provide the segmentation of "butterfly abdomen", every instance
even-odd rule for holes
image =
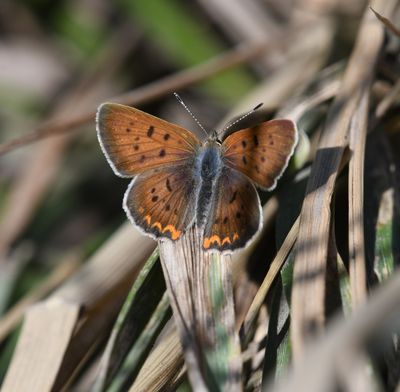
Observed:
[[[200,228],[204,224],[210,208],[210,203],[215,184],[220,175],[222,166],[221,153],[219,146],[212,142],[208,143],[200,150],[194,167],[195,175],[200,182],[199,192],[197,198],[197,206],[196,223]]]

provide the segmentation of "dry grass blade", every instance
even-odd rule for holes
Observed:
[[[349,167],[349,250],[349,268],[352,302],[354,307],[365,301],[367,294],[367,287],[366,264],[365,256],[363,207],[364,205],[364,162],[366,138],[368,125],[369,89],[365,87],[360,100],[360,104],[354,115],[350,127],[349,147],[353,155],[350,160]]]
[[[136,380],[129,390],[129,392],[158,392],[171,390],[175,390],[174,385],[174,381],[180,378],[184,364],[181,346],[175,329],[169,335],[165,336],[150,354],[143,366]]]
[[[63,355],[71,337],[75,325],[77,321],[80,308],[79,304],[72,304],[58,299],[54,299],[36,305],[28,311],[18,344],[11,364],[2,387],[3,392],[27,391],[36,392],[50,391],[62,361]],[[51,351],[48,347],[52,347]]]
[[[243,324],[241,332],[246,342],[251,338],[251,332],[261,307],[264,302],[274,280],[279,273],[297,238],[299,227],[299,217],[295,222],[278,252],[273,261],[250,307],[245,320]]]
[[[363,19],[355,46],[343,78],[340,91],[332,104],[313,166],[301,214],[300,227],[294,271],[294,284],[292,294],[292,321],[291,325],[294,357],[299,358],[307,339],[323,327],[325,315],[324,305],[325,279],[331,213],[330,204],[340,163],[346,143],[347,130],[359,102],[362,91],[371,76],[382,45],[384,36],[382,26],[367,9]],[[384,8],[389,11],[394,7],[396,1],[388,1],[378,0],[373,3],[376,8]]]
[[[241,389],[241,365],[239,340],[235,327],[232,280],[230,268],[231,258],[217,253],[203,252],[200,232],[195,227],[189,230],[176,244],[170,241],[160,242],[160,255],[172,307],[183,350],[189,378],[194,391],[205,391],[209,390],[234,391]]]
[[[160,80],[138,88],[132,91],[109,99],[115,102],[135,106],[146,103],[162,96],[204,80],[215,74],[245,63],[259,56],[269,48],[265,42],[257,43],[243,44],[234,49],[216,57],[202,64],[176,73]],[[0,156],[20,147],[48,137],[74,130],[78,127],[90,122],[94,122],[96,110],[95,108],[89,112],[81,114],[67,120],[49,122],[42,125],[33,131],[23,136],[0,145]]]
[[[397,28],[390,20],[379,13],[372,7],[369,8],[374,12],[374,13],[379,20],[385,25],[387,29],[399,37],[400,37],[400,29]]]

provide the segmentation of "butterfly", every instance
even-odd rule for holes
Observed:
[[[186,129],[153,116],[135,108],[113,103],[103,103],[97,111],[97,133],[101,148],[115,174],[121,177],[134,177],[123,198],[123,207],[130,221],[143,232],[157,240],[166,238],[175,241],[179,240],[188,228],[196,224],[202,234],[202,246],[204,250],[216,250],[227,254],[244,247],[262,227],[262,212],[259,198],[255,185],[264,190],[272,190],[285,169],[297,143],[297,132],[295,123],[290,120],[278,119],[263,122],[258,125],[233,132],[219,140],[216,130],[203,141]]]

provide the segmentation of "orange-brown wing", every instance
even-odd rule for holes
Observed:
[[[146,233],[156,239],[165,237],[177,241],[193,221],[195,214],[195,198],[197,185],[192,173],[192,167],[189,165],[181,165],[179,166],[169,167],[154,169],[138,175],[130,184],[125,194],[123,205],[129,219],[137,226]]]
[[[100,144],[111,166],[116,174],[123,177],[131,177],[146,170],[167,165],[185,164],[188,160],[193,160],[194,154],[200,143],[196,137],[187,130],[131,107],[106,102],[99,107],[97,115],[97,131]]]
[[[239,172],[224,166],[215,188],[216,190],[207,222],[204,229],[203,242],[203,247],[205,250],[214,249],[224,252],[232,252],[245,246],[254,236],[261,226],[261,207],[258,195],[254,186],[249,179]]]
[[[238,131],[228,136],[223,142],[223,159],[225,164],[230,167],[240,171],[252,180],[259,186],[264,189],[270,190],[275,187],[277,181],[285,169],[297,143],[297,131],[294,122],[282,119],[278,119],[264,122],[256,126]]]

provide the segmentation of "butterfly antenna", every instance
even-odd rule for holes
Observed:
[[[179,95],[175,92],[173,94],[178,101],[185,109],[191,116],[199,127],[201,128],[204,133],[208,136],[208,133],[196,117],[184,102]]]
[[[221,130],[217,131],[217,134],[223,133],[230,129],[231,127],[235,125],[239,122],[253,113],[257,110],[262,106],[263,106],[263,103],[260,103],[253,108],[253,109],[246,113],[241,116],[231,123],[228,123],[226,127]]]

